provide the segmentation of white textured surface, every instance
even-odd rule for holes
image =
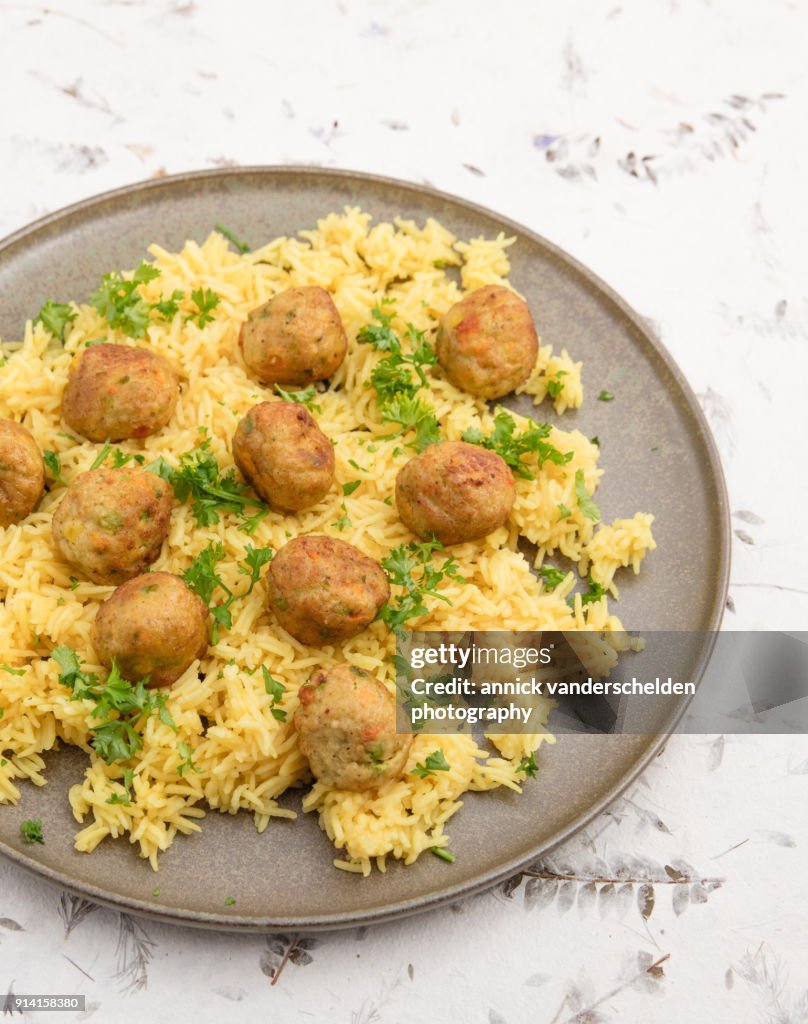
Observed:
[[[229,164],[300,162],[361,169],[428,183],[487,205],[537,230],[592,267],[653,323],[702,400],[723,455],[736,531],[728,628],[804,628],[808,615],[805,444],[808,332],[804,240],[807,235],[804,49],[806,6],[782,0],[641,0],[538,3],[356,2],[241,3],[59,0],[46,6],[20,2],[0,6],[1,174],[0,235],[86,195],[159,174]],[[95,908],[82,917],[77,902],[0,861],[0,991],[84,992],[97,1020],[319,1020],[364,1023],[445,1020],[490,1024],[586,1022],[805,1022],[808,882],[804,869],[808,760],[802,738],[676,737],[627,798],[541,868],[569,879],[524,879],[509,897],[501,889],[437,913],[374,929],[298,938],[231,937],[138,922]],[[690,870],[706,884],[685,885],[676,872]],[[276,985],[270,974],[292,948]]]

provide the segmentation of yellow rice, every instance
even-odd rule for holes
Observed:
[[[42,753],[66,741],[87,751],[90,765],[68,795],[75,817],[82,825],[75,848],[90,852],[105,838],[125,836],[154,867],[177,833],[198,832],[207,809],[250,812],[262,833],[271,820],[296,817],[277,802],[285,790],[311,782],[292,724],[298,688],[315,669],[345,660],[387,679],[395,641],[381,622],[339,647],[305,648],[278,627],[266,609],[265,582],[235,607],[234,626],[168,691],[168,705],[178,733],[152,716],[143,722],[143,747],[127,766],[135,770],[131,806],[107,802],[122,792],[123,764],[106,764],[89,747],[92,704],[72,700],[48,654],[59,643],[75,649],[89,671],[102,672],[90,640],[93,617],[112,588],[76,580],[53,546],[50,517],[64,490],[54,485],[31,517],[0,532],[0,663],[24,669],[22,676],[0,671],[0,804],[19,801],[21,780],[44,785]],[[376,224],[357,209],[347,209],[294,238],[278,238],[248,255],[236,255],[217,232],[172,254],[154,244],[149,251],[161,276],[141,289],[148,301],[205,286],[222,297],[213,322],[201,329],[179,315],[170,323],[152,323],[143,342],[173,360],[183,378],[182,394],[172,423],[156,436],[120,447],[171,460],[198,445],[202,426],[222,467],[231,467],[230,440],[239,418],[256,402],[273,397],[246,374],[235,347],[240,326],[251,310],[287,286],[318,284],[330,290],[349,336],[349,355],[333,380],[340,387],[320,397],[319,425],[335,442],[337,485],[318,506],[295,515],[268,514],[250,540],[279,549],[292,534],[322,532],[348,540],[376,559],[412,539],[390,503],[396,473],[411,453],[395,454],[400,442],[378,439],[391,430],[380,422],[373,390],[364,386],[379,355],[354,339],[383,295],[395,299],[396,319],[432,333],[438,317],[472,287],[507,282],[509,238],[457,240],[435,220]],[[653,545],[650,514],[598,527],[580,514],[574,490],[575,471],[581,468],[589,492],[599,484],[598,449],[579,433],[554,430],[550,441],[575,456],[564,468],[547,463],[536,481],[517,480],[517,496],[509,524],[483,540],[452,548],[466,584],[448,583],[442,591],[452,604],[438,603],[416,626],[429,629],[623,629],[604,598],[588,606],[565,601],[575,585],[573,573],[554,591],[546,591],[515,547],[520,533],[539,545],[538,563],[547,553],[566,556],[616,594],[612,577],[619,566],[638,566]],[[416,736],[405,774],[371,793],[340,792],[317,782],[304,798],[304,810],[318,812],[321,826],[340,852],[336,866],[366,874],[389,855],[411,864],[423,850],[448,844],[445,826],[467,791],[520,786],[519,761],[552,735],[491,736],[496,751],[480,749],[471,736]],[[88,306],[80,306],[62,347],[40,326],[26,325],[23,342],[0,371],[0,415],[24,422],[42,448],[59,452],[66,481],[91,465],[99,447],[71,436],[59,417],[71,357],[93,337],[132,345]],[[240,590],[236,566],[248,539],[228,517],[214,527],[199,529],[187,505],[175,505],[169,536],[154,569],[181,573],[212,538],[224,544],[223,576]],[[435,369],[430,393],[444,437],[457,440],[468,426],[491,427],[492,415],[485,403],[455,389]],[[536,368],[525,389],[540,403],[552,378],[565,384],[554,404],[557,413],[582,404],[581,363],[542,345]],[[261,664],[286,685],[286,723],[274,719],[261,676]],[[443,749],[452,769],[421,779],[408,771],[438,746]],[[178,772],[180,742],[191,746],[197,771]],[[363,484],[347,498],[341,484],[359,478]],[[459,267],[461,288],[444,269]],[[344,505],[351,526],[338,531]],[[559,520],[559,502],[573,511]],[[601,654],[618,646],[600,643]]]

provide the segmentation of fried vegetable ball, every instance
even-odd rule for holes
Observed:
[[[174,413],[179,393],[178,375],[161,355],[145,349],[113,344],[99,344],[83,350],[72,363],[62,402],[62,414],[66,423],[77,432],[92,441],[119,440],[144,437],[156,433],[168,423]]]
[[[304,405],[292,402],[265,402],[254,406],[240,422],[233,438],[232,450],[236,465],[261,497],[273,508],[285,511],[296,511],[314,505],[324,497],[333,484],[335,463],[333,446]]]
[[[503,286],[489,285],[474,290],[453,306],[441,319],[436,340],[437,358],[451,383],[468,393],[488,399],[495,399],[507,394],[526,381],[534,367],[538,354],[538,339],[527,304],[513,292]]]
[[[151,687],[168,686],[181,676],[194,660],[203,657],[208,647],[208,609],[200,597],[190,590],[180,576],[163,572],[154,572],[140,575],[119,586],[100,607],[93,628],[93,644],[102,664],[109,666],[115,661],[122,676],[131,681],[138,681],[148,676]]]
[[[265,384],[304,385],[330,377],[340,366],[347,352],[347,338],[338,312],[329,293],[318,285],[287,289],[250,313],[240,332],[239,344],[247,367]]]
[[[307,535],[294,538],[279,550],[269,567],[269,603],[282,627],[302,643],[313,645],[331,644],[357,635],[371,623],[390,593],[387,577],[380,565],[350,544],[334,538],[318,535]]]
[[[43,458],[37,443],[26,428],[12,420],[0,419],[0,528],[8,526],[25,518],[35,509],[43,493],[45,479]]]
[[[92,581],[101,584],[118,584],[141,573],[157,558],[168,531],[172,504],[172,493],[167,483],[153,473],[133,468],[101,469],[81,473],[71,484],[53,516],[53,533],[55,542],[64,558]]]
[[[411,735],[396,735],[395,699],[382,682],[354,666],[340,664],[327,672],[319,670],[299,692],[300,705],[294,719],[301,750],[308,759],[312,773],[318,780],[342,789],[367,790],[401,775],[412,741]]]
[[[419,538],[428,539],[434,535],[441,543],[449,545],[484,537],[505,523],[514,501],[515,487],[512,474],[505,461],[497,454],[467,442],[445,441],[430,446],[403,466],[396,479],[396,502],[401,519]]]

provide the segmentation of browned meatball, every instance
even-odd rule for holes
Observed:
[[[55,542],[64,558],[92,581],[102,584],[117,584],[138,575],[159,556],[161,546],[167,534],[172,506],[172,495],[169,486],[155,474],[133,468],[101,469],[81,473],[71,484],[53,516],[53,533]]]
[[[65,422],[73,429],[92,441],[117,440],[146,437],[162,429],[171,419],[178,399],[178,377],[172,367],[161,355],[145,349],[113,344],[101,344],[86,349],[78,355],[71,365],[68,382],[63,395],[62,414]]]
[[[505,523],[514,501],[515,487],[512,473],[503,459],[495,453],[469,443],[447,441],[432,445],[401,468],[396,479],[396,502],[402,521],[423,540],[434,536],[443,544],[454,544],[484,537]]]
[[[412,742],[411,735],[397,735],[395,699],[382,682],[357,667],[341,664],[326,672],[319,670],[299,692],[300,704],[294,720],[301,750],[307,758],[313,775],[319,780],[337,788],[363,791],[400,776]]]
[[[232,448],[235,463],[260,496],[273,508],[286,511],[296,511],[314,505],[326,495],[334,480],[334,457],[333,446],[304,405],[292,402],[265,402],[254,406],[240,422],[233,438]]]
[[[191,591],[179,576],[163,572],[152,572],[138,576],[121,585],[100,607],[93,628],[93,644],[102,664],[109,666],[115,661],[122,676],[132,682],[148,677],[150,687],[168,686],[181,676],[194,660],[203,657],[208,647],[208,610],[201,598]]]
[[[527,304],[513,292],[499,285],[489,285],[472,291],[450,309],[441,319],[436,342],[437,357],[449,380],[458,388],[483,398],[494,399],[507,394],[526,381],[534,367],[538,353],[538,339]]]
[[[240,332],[239,344],[247,367],[265,384],[303,385],[330,377],[340,366],[347,351],[347,338],[338,312],[329,293],[318,285],[287,289],[250,313]]]
[[[0,528],[8,526],[25,518],[36,508],[44,489],[44,463],[39,447],[27,429],[20,424],[6,419],[0,419]]]
[[[309,535],[295,538],[282,547],[270,564],[268,575],[269,587],[269,604],[283,628],[302,643],[314,645],[330,644],[355,636],[371,623],[390,593],[387,577],[380,565],[349,543],[328,536]]]

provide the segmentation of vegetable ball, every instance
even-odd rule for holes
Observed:
[[[515,487],[512,473],[503,459],[497,454],[466,442],[444,441],[430,446],[403,466],[396,479],[396,502],[401,519],[419,538],[428,539],[434,535],[441,543],[449,545],[484,537],[505,523],[514,501]]]
[[[72,363],[62,402],[62,416],[70,427],[92,441],[119,440],[144,437],[156,433],[168,423],[174,413],[179,393],[178,376],[168,362],[159,354],[145,349],[113,344],[99,344],[83,350]]]
[[[94,583],[116,585],[141,573],[158,557],[168,530],[172,506],[172,493],[167,483],[153,473],[133,468],[101,469],[81,473],[71,484],[53,516],[53,533],[55,542],[63,557]]]
[[[232,450],[236,465],[261,497],[273,508],[285,511],[296,511],[314,505],[322,499],[331,487],[334,479],[334,447],[303,404],[288,402],[265,402],[254,406],[240,422],[233,438]]]
[[[382,682],[354,666],[340,664],[327,672],[319,670],[299,692],[300,706],[295,715],[294,723],[298,733],[300,749],[308,759],[312,774],[319,780],[340,789],[367,790],[401,774],[412,742],[412,736],[395,734],[395,699]]]
[[[109,666],[115,661],[122,676],[133,682],[149,677],[149,685],[155,687],[168,686],[181,676],[194,660],[203,657],[208,647],[208,610],[201,598],[191,591],[179,576],[163,572],[142,574],[118,587],[100,607],[93,628],[93,644],[102,664]]]
[[[507,394],[526,381],[534,367],[538,354],[538,339],[527,304],[513,292],[503,286],[489,285],[472,291],[450,309],[441,319],[436,340],[437,358],[451,383],[468,393],[488,399],[495,399]]]
[[[327,536],[307,535],[294,538],[278,551],[269,568],[269,603],[282,627],[300,642],[312,645],[331,644],[357,635],[371,623],[390,594],[388,579],[380,565],[349,543]]]
[[[26,428],[12,420],[0,419],[0,528],[8,526],[25,518],[35,509],[43,493],[45,480],[43,459],[39,448],[32,436]]]
[[[247,367],[265,384],[304,385],[330,377],[340,366],[347,351],[347,338],[338,312],[329,293],[318,285],[287,289],[250,313],[240,332],[239,344]]]

